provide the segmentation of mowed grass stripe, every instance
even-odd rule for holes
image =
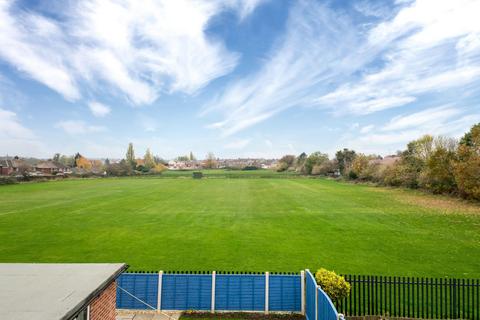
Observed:
[[[0,262],[127,262],[133,269],[164,270],[206,270],[297,271],[306,267],[313,269],[322,266],[344,273],[387,274],[418,276],[445,276],[480,277],[480,214],[471,214],[476,208],[470,208],[468,214],[454,207],[447,213],[442,209],[417,205],[413,202],[400,201],[404,191],[383,189],[319,179],[165,179],[121,179],[77,180],[0,187]],[[409,197],[423,197],[416,193]]]

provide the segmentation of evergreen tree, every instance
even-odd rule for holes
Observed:
[[[196,159],[192,152],[190,152],[189,159],[191,161],[197,160]]]
[[[126,160],[127,164],[128,164],[133,168],[135,168],[136,164],[135,156],[134,152],[133,145],[132,143],[129,143],[126,155]]]

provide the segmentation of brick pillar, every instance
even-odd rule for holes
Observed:
[[[112,282],[98,297],[94,299],[90,305],[90,320],[115,320],[116,314],[116,282]]]

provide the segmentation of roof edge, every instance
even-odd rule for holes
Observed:
[[[91,293],[83,300],[63,316],[60,320],[74,320],[83,309],[87,306],[97,297],[117,278],[129,267],[127,264],[123,263],[120,267],[96,289]]]

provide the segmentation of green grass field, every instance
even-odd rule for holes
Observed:
[[[438,276],[480,277],[480,207],[448,198],[425,195],[411,191],[395,190],[356,185],[321,179],[284,178],[242,179],[205,179],[165,178],[121,178],[72,180],[0,186],[0,262],[126,262],[135,270],[179,270],[294,271],[324,267],[343,273],[440,277]]]

